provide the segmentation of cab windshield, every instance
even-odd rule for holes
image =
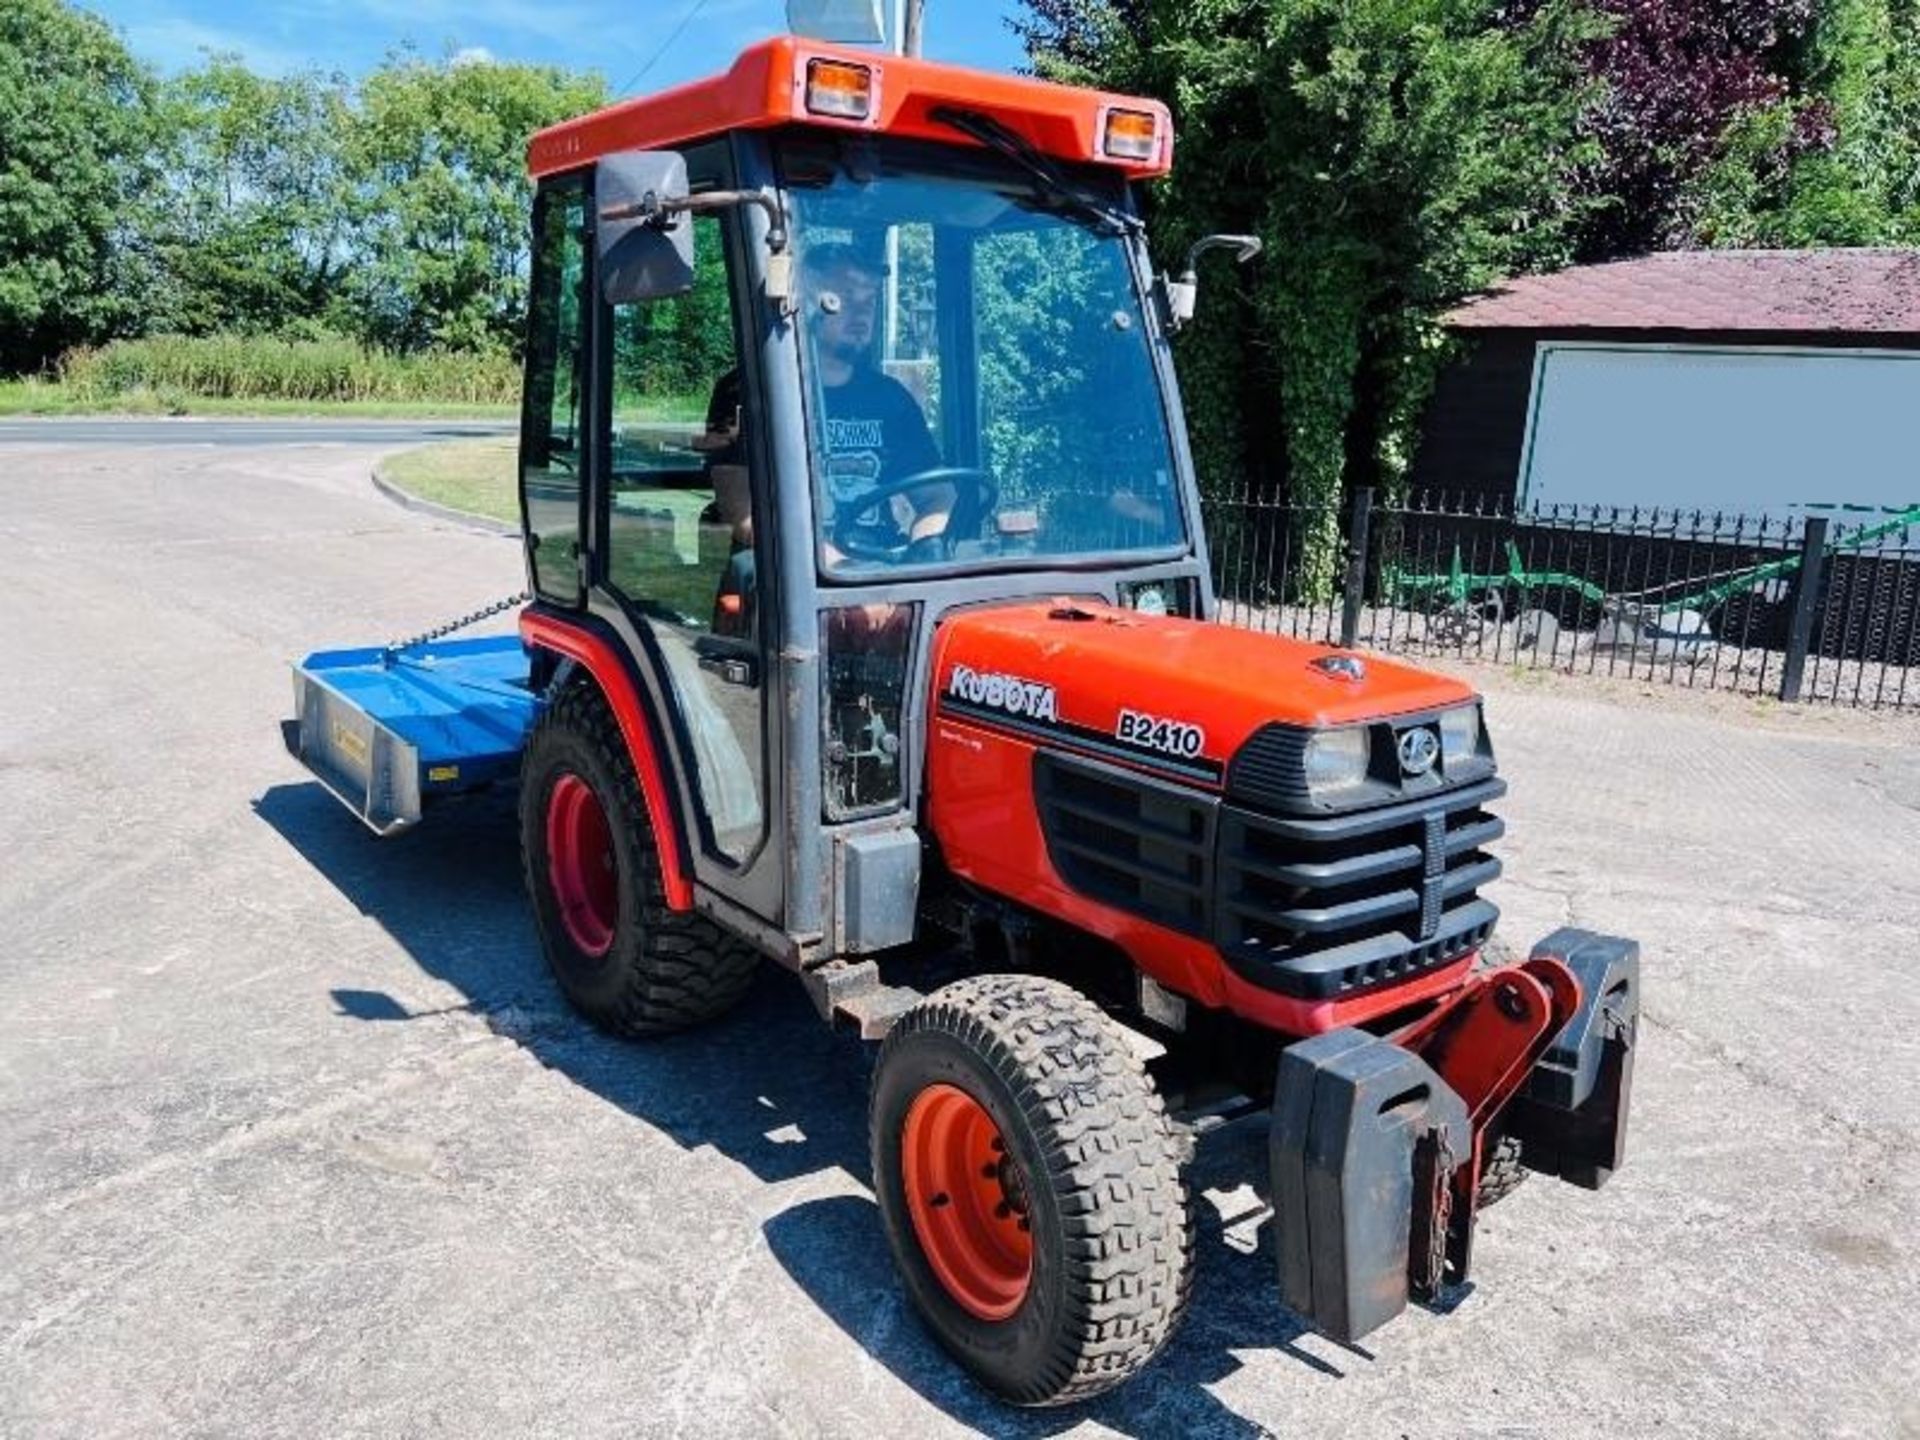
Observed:
[[[1177,553],[1187,542],[1165,414],[1114,177],[1078,170],[1058,185],[999,155],[898,142],[808,136],[787,140],[780,160],[799,261],[799,320],[821,569],[832,578],[855,579],[920,566],[999,568]]]

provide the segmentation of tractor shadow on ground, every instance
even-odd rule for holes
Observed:
[[[317,785],[274,786],[256,802],[255,812],[362,913],[385,929],[423,972],[456,988],[464,1003],[429,1011],[411,1009],[382,990],[336,989],[329,994],[337,1015],[366,1024],[406,1023],[449,1010],[470,1012],[575,1084],[692,1150],[710,1146],[770,1185],[836,1170],[867,1188],[866,1106],[872,1051],[823,1025],[799,986],[770,968],[736,1012],[698,1031],[637,1045],[598,1034],[569,1011],[543,965],[524,895],[512,791],[476,797],[445,811],[415,835],[377,841]],[[894,1375],[955,1419],[993,1434],[1050,1436],[1090,1419],[1125,1434],[1257,1435],[1268,1432],[1225,1407],[1207,1388],[1238,1370],[1237,1351],[1276,1351],[1300,1365],[1299,1383],[1321,1383],[1372,1357],[1314,1337],[1278,1299],[1270,1224],[1252,1231],[1207,1198],[1197,1198],[1196,1280],[1187,1320],[1157,1363],[1114,1394],[1058,1411],[1016,1411],[991,1400],[937,1347],[908,1310],[893,1273],[876,1207],[865,1193],[800,1201],[764,1223],[768,1249],[820,1309]],[[1196,1194],[1224,1195],[1265,1169],[1264,1128],[1245,1123],[1208,1140],[1190,1172]]]
[[[958,1421],[998,1436],[1048,1437],[1091,1421],[1126,1436],[1252,1437],[1273,1433],[1229,1408],[1209,1389],[1241,1368],[1235,1352],[1276,1351],[1331,1380],[1372,1359],[1367,1351],[1315,1338],[1279,1300],[1269,1227],[1262,1226],[1256,1253],[1229,1247],[1220,1215],[1205,1199],[1196,1199],[1196,1266],[1193,1292],[1185,1321],[1161,1356],[1137,1377],[1110,1394],[1057,1410],[1020,1410],[998,1404],[932,1342],[911,1313],[894,1272],[876,1204],[866,1196],[841,1195],[796,1204],[766,1222],[764,1230],[770,1250],[819,1308],[895,1376]],[[1248,1158],[1264,1163],[1264,1134],[1223,1137],[1219,1147],[1202,1153],[1192,1173],[1196,1188],[1235,1185]],[[1284,1382],[1304,1383],[1311,1375],[1282,1375]]]
[[[256,801],[255,812],[362,913],[385,929],[424,973],[455,987],[465,1002],[448,1008],[470,1012],[581,1087],[667,1134],[686,1149],[713,1147],[770,1184],[837,1169],[865,1183],[865,1111],[870,1059],[863,1046],[823,1026],[801,989],[769,968],[738,1008],[720,1021],[689,1033],[635,1044],[598,1033],[570,1010],[545,967],[525,898],[513,791],[479,795],[435,814],[417,833],[376,840],[316,783],[276,786]],[[330,995],[336,1014],[368,1023],[405,1023],[445,1012],[413,1010],[380,990],[336,989]]]

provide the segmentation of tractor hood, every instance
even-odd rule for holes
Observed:
[[[1218,783],[1227,762],[1254,731],[1272,722],[1317,729],[1439,708],[1472,700],[1472,689],[1458,681],[1371,656],[1356,656],[1322,645],[1210,623],[1145,614],[1095,601],[1075,599],[997,606],[950,615],[938,628],[933,662],[939,717],[982,722]],[[1313,663],[1336,655],[1357,663],[1324,668]]]

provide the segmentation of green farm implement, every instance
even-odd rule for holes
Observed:
[[[1456,543],[1446,572],[1416,572],[1393,565],[1382,566],[1379,592],[1388,607],[1422,612],[1429,617],[1429,636],[1438,643],[1459,646],[1475,643],[1487,628],[1500,626],[1508,617],[1547,607],[1536,603],[1544,595],[1572,596],[1596,608],[1601,616],[1648,639],[1697,642],[1713,638],[1709,630],[1674,630],[1671,623],[1688,611],[1708,619],[1735,596],[1757,592],[1795,575],[1806,561],[1805,552],[1702,576],[1691,576],[1630,592],[1613,592],[1583,576],[1567,570],[1529,568],[1515,539],[1504,540],[1505,569],[1483,572],[1469,570]],[[1826,541],[1820,553],[1828,557],[1860,551],[1920,524],[1920,504],[1906,508],[1879,523],[1845,531]]]

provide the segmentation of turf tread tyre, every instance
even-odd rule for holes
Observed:
[[[1477,1195],[1477,1208],[1484,1209],[1507,1197],[1525,1181],[1530,1173],[1521,1162],[1521,1143],[1511,1136],[1499,1136],[1487,1150],[1483,1160]]]
[[[1182,1168],[1185,1149],[1156,1089],[1117,1025],[1089,1000],[1065,984],[1026,975],[987,975],[947,985],[904,1014],[890,1032],[874,1070],[872,1136],[876,1189],[890,1246],[920,1312],[943,1343],[995,1390],[1018,1405],[1060,1405],[1087,1399],[1122,1382],[1154,1359],[1176,1329],[1189,1299],[1192,1265],[1191,1219]],[[1000,1128],[1027,1166],[1035,1251],[1033,1287],[1022,1310],[1004,1323],[1017,1344],[959,1312],[926,1265],[906,1207],[898,1167],[898,1136],[888,1134],[914,1093],[893,1083],[911,1056],[940,1046],[957,1047],[976,1058],[998,1095],[975,1094],[990,1110],[1001,1107]]]
[[[602,696],[590,685],[576,680],[542,714],[529,738],[523,762],[520,808],[523,865],[545,956],[568,1001],[595,1025],[620,1036],[641,1037],[675,1032],[715,1018],[739,1001],[757,972],[758,952],[702,915],[668,908],[658,846],[626,741]],[[559,921],[547,869],[545,815],[552,783],[569,770],[587,781],[608,817],[618,864],[618,916],[612,950],[598,962],[577,953]]]

